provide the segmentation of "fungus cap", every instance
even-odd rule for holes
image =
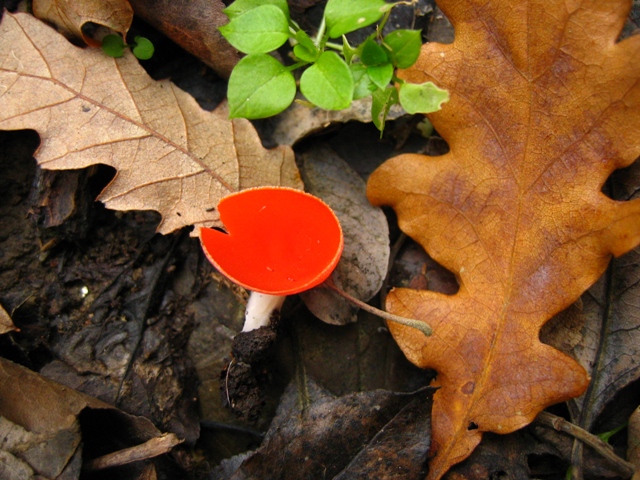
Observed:
[[[218,204],[220,219],[227,232],[201,227],[199,235],[204,252],[211,263],[223,274],[236,283],[252,291],[281,296],[299,293],[318,285],[327,279],[338,263],[343,249],[343,235],[338,219],[330,207],[317,197],[296,189],[285,187],[260,187],[243,190],[226,196]]]

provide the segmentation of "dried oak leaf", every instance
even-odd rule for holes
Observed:
[[[265,151],[251,123],[242,119],[229,120],[225,103],[212,112],[202,111],[193,98],[168,81],[153,81],[130,53],[119,59],[109,58],[100,51],[75,47],[46,25],[27,14],[6,14],[0,26],[0,129],[35,129],[43,140],[36,154],[37,161],[45,169],[74,169],[100,163],[116,167],[117,175],[98,198],[109,208],[119,210],[157,210],[163,217],[157,231],[167,233],[188,225],[219,226],[218,214],[215,208],[221,197],[236,190],[261,185],[284,185],[300,188],[301,182],[291,149],[287,146]]]
[[[424,247],[433,258],[456,274],[461,289],[453,296],[398,288],[387,297],[387,308],[394,313],[424,320],[435,329],[430,339],[413,329],[392,324],[388,326],[408,358],[418,366],[436,368],[441,389],[434,395],[431,479],[440,478],[449,467],[467,457],[486,431],[508,433],[528,424],[544,407],[582,394],[590,379],[577,361],[538,340],[539,329],[547,320],[577,299],[605,270],[612,255],[619,256],[640,243],[640,201],[615,202],[600,192],[611,171],[631,164],[640,153],[640,36],[616,43],[632,1],[626,0],[568,2],[564,0],[467,0],[443,0],[438,3],[455,27],[456,39],[451,45],[427,44],[416,65],[402,76],[415,83],[431,80],[450,91],[451,101],[429,118],[451,148],[450,153],[436,158],[406,154],[384,163],[369,179],[368,196],[375,205],[390,205],[396,210],[401,228]]]
[[[79,2],[75,0],[33,0],[32,6],[34,15],[38,18],[52,23],[57,26],[64,35],[71,39],[76,38],[81,39],[90,46],[98,47],[102,44],[82,31],[82,27],[89,22],[101,25],[119,33],[124,37],[130,28],[133,18],[133,9],[127,0],[84,0]]]

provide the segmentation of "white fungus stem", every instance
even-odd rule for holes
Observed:
[[[252,291],[250,294],[245,313],[245,323],[242,331],[247,332],[270,324],[270,320],[271,316],[274,311],[280,311],[286,296],[278,296],[260,293]]]

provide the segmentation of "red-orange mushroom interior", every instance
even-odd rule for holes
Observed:
[[[218,205],[220,218],[228,233],[208,228],[200,228],[200,238],[205,254],[219,271],[236,283],[250,290],[273,295],[288,295],[302,292],[320,284],[329,276],[339,261],[343,247],[343,236],[339,221],[330,207],[318,198],[299,190],[285,187],[260,187],[237,192],[223,198]]]

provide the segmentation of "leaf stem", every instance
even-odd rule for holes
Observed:
[[[393,8],[391,8],[385,12],[380,22],[376,28],[376,37],[381,40],[383,38],[382,33],[385,26],[390,16],[391,12]],[[397,2],[394,6],[399,4]]]
[[[430,326],[425,322],[392,314],[374,307],[350,295],[336,286],[331,277],[330,277],[321,285],[332,290],[344,298],[351,303],[370,313],[386,320],[390,321],[419,330],[426,336],[431,336],[433,332]]]
[[[318,28],[318,31],[314,39],[313,38],[314,43],[317,47],[321,49],[321,45],[326,29],[326,20],[324,16],[324,14],[321,21],[321,22]]]
[[[326,41],[325,46],[341,52],[343,52],[343,45],[338,44],[333,42],[327,42]]]
[[[284,66],[287,71],[291,71],[296,70],[296,69],[309,64],[310,63],[305,61],[302,61],[298,62],[288,66]]]

